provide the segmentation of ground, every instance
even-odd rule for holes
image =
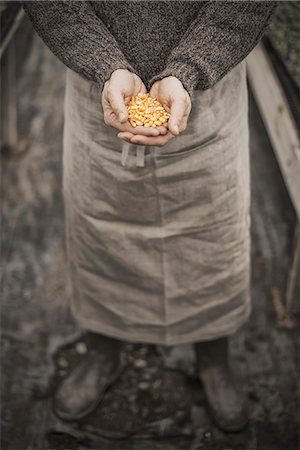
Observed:
[[[108,391],[102,404],[86,420],[79,423],[63,423],[52,414],[51,405],[52,394],[59,382],[89,350],[85,337],[73,320],[68,308],[69,293],[65,283],[64,212],[61,192],[64,68],[36,36],[18,78],[19,115],[21,139],[28,149],[19,154],[3,154],[2,161],[2,381],[2,449],[52,449],[131,449],[135,450],[216,449],[283,450],[299,448],[298,421],[299,405],[298,384],[298,318],[297,307],[288,321],[283,321],[286,282],[292,254],[295,216],[271,147],[255,104],[250,92],[250,112],[252,191],[252,286],[253,310],[251,319],[232,340],[231,348],[233,364],[245,386],[250,413],[250,427],[242,433],[223,434],[212,423],[206,411],[202,388],[195,375],[192,346],[164,347],[129,343],[126,348],[127,366],[120,381]]]

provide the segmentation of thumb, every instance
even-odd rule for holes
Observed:
[[[178,135],[179,133],[179,129],[185,113],[186,105],[185,97],[175,97],[172,101],[170,109],[170,117],[168,123],[168,127],[170,131],[173,135]]]
[[[124,102],[124,98],[122,94],[116,90],[110,94],[108,99],[110,104],[113,111],[119,119],[120,123],[125,123],[128,118],[128,112]]]

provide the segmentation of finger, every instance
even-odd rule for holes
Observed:
[[[168,126],[168,122],[166,122],[162,125],[163,129],[164,127],[166,131],[161,133],[162,134],[164,135],[167,134],[168,130],[169,132]]]
[[[147,90],[144,84],[140,78],[138,78],[138,80],[135,86],[135,90],[134,95],[136,95],[140,93],[141,92],[142,94],[146,94],[147,92]]]
[[[184,96],[176,98],[172,102],[170,112],[170,117],[168,123],[168,127],[171,133],[175,135],[175,136],[179,134],[180,130],[180,127],[181,123],[186,111],[186,100],[185,96]]]
[[[107,89],[104,89],[102,93],[101,99],[103,115],[104,119],[108,117],[112,111],[111,108],[108,98],[107,93]]]
[[[119,132],[117,135],[118,138],[123,140],[127,142],[131,142],[131,138],[134,136],[132,133],[126,132]]]
[[[164,123],[163,125],[156,128],[159,132],[160,135],[166,135],[168,131],[167,127],[164,126]]]
[[[155,83],[154,83],[150,91],[150,95],[152,98],[156,98],[158,93],[158,89],[159,83],[157,82]]]
[[[168,131],[166,122],[162,126],[156,127],[149,127],[139,126],[133,127],[128,120],[124,123],[120,123],[120,122],[109,104],[106,104],[104,111],[104,120],[106,124],[115,128],[121,131],[126,131],[131,132],[134,134],[139,134],[148,136],[152,136],[165,135]]]
[[[133,127],[130,123],[126,123],[126,124],[121,125],[121,131],[127,131],[131,133],[136,135],[153,136],[159,136],[160,133],[159,132],[158,128],[156,128],[140,126]]]
[[[186,130],[187,126],[187,117],[185,116],[182,121],[179,127],[179,131],[180,133]]]
[[[165,135],[168,131],[166,127],[161,127],[163,126],[157,127],[156,128],[150,127],[138,126],[134,127],[130,124],[124,124],[119,126],[120,131],[127,131],[133,134],[139,135],[152,136]]]
[[[106,124],[111,126],[115,128],[120,131],[129,132],[135,134],[139,134],[149,136],[158,136],[159,132],[157,128],[138,126],[134,127],[127,121],[126,123],[121,124],[115,116],[114,113],[110,114],[111,115],[106,116]]]
[[[148,136],[134,135],[130,140],[130,142],[139,145],[161,146],[163,146],[170,140],[174,137],[172,133],[168,132],[165,136],[150,137]]]
[[[122,131],[116,135],[121,139],[123,139],[123,138],[127,140],[130,138],[134,137],[132,136],[137,136],[137,134],[132,133],[127,131]],[[163,134],[165,134],[169,131],[165,129],[165,133]],[[146,136],[144,135],[139,135],[140,136]],[[163,136],[162,134],[161,136]]]
[[[189,115],[189,111],[186,111],[186,112],[183,118],[179,127],[179,131],[182,132],[187,128],[187,123]]]
[[[127,109],[125,105],[124,97],[118,89],[113,90],[115,89],[113,87],[109,87],[108,90],[108,100],[113,111],[118,119],[120,123],[124,123],[127,121],[128,117],[128,113]]]

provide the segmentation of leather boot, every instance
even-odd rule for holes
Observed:
[[[88,333],[88,343],[90,350],[87,355],[71,373],[64,379],[54,395],[53,404],[53,410],[58,417],[64,420],[78,420],[83,418],[93,411],[97,407],[101,401],[107,388],[119,377],[124,367],[124,363],[122,350],[123,342],[98,334],[92,333]]]
[[[226,337],[217,340],[197,343],[195,345],[199,377],[202,382],[205,393],[208,406],[215,424],[224,431],[234,432],[239,431],[247,425],[248,419],[242,392],[239,388],[230,368],[229,361],[229,339]]]

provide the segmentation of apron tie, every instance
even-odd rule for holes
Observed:
[[[125,142],[124,146],[123,144],[121,159],[121,163],[123,167],[124,166],[125,168],[127,158],[129,153],[130,143],[126,142]]]
[[[144,167],[145,165],[145,146],[137,146],[136,155],[136,166],[139,167]]]
[[[146,146],[142,146],[138,145],[136,147],[136,167],[144,167],[145,165],[145,154]],[[126,142],[122,148],[121,163],[124,168],[126,166],[126,162],[129,154],[130,147],[130,143]]]

